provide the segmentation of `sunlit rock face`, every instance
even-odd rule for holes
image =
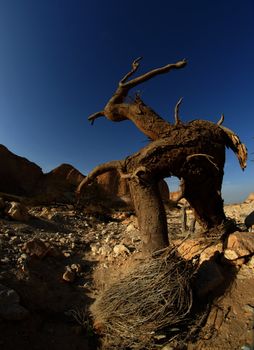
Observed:
[[[97,182],[100,186],[108,195],[122,199],[123,201],[130,202],[131,200],[129,187],[128,182],[125,178],[121,178],[119,174],[116,170],[112,170],[98,176],[97,181]],[[168,201],[169,199],[169,189],[167,183],[164,181],[160,181],[159,185],[159,189],[163,200]]]

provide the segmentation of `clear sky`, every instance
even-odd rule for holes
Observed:
[[[186,68],[160,76],[138,87],[144,101],[163,117],[172,121],[174,106],[180,96],[184,97],[181,112],[183,121],[200,118],[216,122],[222,112],[226,115],[224,125],[235,131],[247,146],[250,153],[254,151],[254,68],[254,5],[252,0],[158,0],[154,1],[142,0],[40,0],[0,0],[0,142],[13,152],[37,163],[46,172],[63,163],[70,163],[86,175],[97,164],[116,159],[121,159],[146,145],[146,137],[129,122],[114,123],[102,118],[97,120],[92,127],[87,121],[87,116],[102,109],[114,91],[119,80],[129,69],[134,57],[143,56],[139,73],[185,58],[189,61]],[[231,150],[227,155],[223,191],[226,202],[243,200],[250,191],[254,191],[254,162],[249,161],[247,170],[242,172]]]

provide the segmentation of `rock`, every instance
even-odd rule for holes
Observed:
[[[117,244],[119,245],[115,245],[113,249],[114,255],[116,256],[124,254],[130,254],[130,252],[128,248],[125,245],[121,244]]]
[[[75,192],[77,187],[85,177],[83,174],[82,174],[70,164],[61,164],[61,165],[44,175],[36,194],[39,199],[47,203],[58,201],[60,201],[63,203],[72,203],[75,199]]]
[[[43,177],[43,173],[40,167],[26,159],[22,157],[16,155],[10,151],[4,146],[0,144],[0,165],[1,163],[0,172],[0,192],[10,193],[16,195],[30,195],[34,191],[42,177]]]
[[[94,255],[98,254],[100,248],[100,244],[98,243],[91,243],[90,246],[91,252],[92,250],[92,255]]]
[[[174,350],[174,346],[173,348],[170,344],[168,344],[164,346],[163,347],[161,350]]]
[[[234,260],[239,258],[238,254],[233,250],[231,249],[226,249],[224,252],[224,257],[229,260]]]
[[[254,272],[254,254],[247,263],[247,265],[248,267],[253,269]]]
[[[244,221],[244,222],[246,226],[250,232],[253,232],[254,224],[254,211],[253,211],[247,215]]]
[[[235,256],[239,257],[238,258],[247,256],[253,254],[254,254],[254,234],[249,232],[234,232],[228,236],[225,246],[225,251],[228,251],[228,248],[231,252],[233,251],[235,252]],[[232,252],[231,255],[233,254]]]
[[[68,266],[67,265],[66,270],[63,275],[62,277],[64,281],[71,283],[74,282],[75,278],[76,278],[76,274],[75,271],[74,271]]]
[[[1,196],[0,198],[0,210],[5,208],[6,204],[3,198]]]
[[[31,256],[35,256],[39,258],[42,258],[46,256],[49,250],[49,247],[41,240],[37,238],[33,238],[35,239],[30,240],[24,244],[23,248],[22,248],[27,254]]]
[[[18,221],[22,221],[27,222],[30,218],[30,216],[25,206],[20,203],[15,202],[11,202],[11,207],[8,209],[7,214],[10,217],[14,220]]]
[[[194,287],[198,297],[203,297],[207,295],[208,293],[212,292],[220,286],[224,282],[224,278],[220,269],[220,267],[216,262],[212,261],[204,261],[200,266],[200,267],[197,273],[196,279],[194,285]]]
[[[133,223],[131,223],[127,226],[126,231],[128,233],[134,231],[136,231],[136,229]]]
[[[102,256],[106,256],[110,255],[110,254],[112,251],[111,247],[108,245],[105,245],[101,246],[98,250],[98,254]]]
[[[250,203],[250,202],[254,201],[254,192],[251,192],[245,200],[244,202],[246,203]]]
[[[7,320],[11,320],[15,321],[24,319],[28,315],[29,311],[19,304],[20,300],[19,296],[16,292],[16,291],[5,286],[1,284],[0,285],[0,317],[1,317]]]
[[[240,269],[236,277],[236,278],[241,280],[246,279],[253,279],[254,277],[254,269],[251,267],[247,265],[243,264]]]
[[[101,190],[105,195],[110,197],[113,199],[121,201],[131,207],[133,207],[128,182],[127,178],[122,178],[116,170],[112,170],[98,176],[97,178],[97,182]],[[167,183],[163,180],[159,182],[159,190],[161,194],[163,200],[168,201],[169,199],[169,191]]]
[[[246,304],[243,308],[246,313],[254,314],[254,305]]]
[[[221,242],[211,245],[207,245],[207,241],[201,238],[202,239],[189,239],[184,241],[178,240],[174,241],[174,243],[177,247],[177,249],[180,254],[184,259],[191,260],[194,256],[199,255],[199,264],[201,264],[205,261],[208,260],[216,254],[221,253],[223,250],[223,246]]]
[[[80,273],[82,270],[81,265],[79,264],[72,264],[71,266],[71,270],[77,272],[75,273]]]

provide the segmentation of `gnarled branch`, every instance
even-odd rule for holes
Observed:
[[[102,174],[111,170],[116,170],[120,172],[121,174],[124,162],[125,161],[112,161],[97,166],[82,180],[77,189],[76,192],[77,197],[79,197],[86,186],[93,182],[95,178]]]
[[[144,82],[149,80],[155,76],[158,75],[167,73],[172,70],[175,69],[180,69],[186,66],[187,62],[184,58],[183,60],[172,64],[168,64],[164,66],[150,71],[134,79],[129,81],[124,84],[124,88],[128,88],[128,90]]]
[[[95,120],[96,119],[100,117],[105,116],[104,111],[100,111],[98,112],[97,112],[89,116],[88,119],[91,123],[92,126]]]
[[[124,86],[124,84],[128,78],[136,72],[139,66],[139,61],[144,57],[139,57],[133,61],[132,66],[132,70],[125,75],[121,80],[119,83],[119,86]]]

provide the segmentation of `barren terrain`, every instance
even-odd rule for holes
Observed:
[[[3,350],[18,349],[83,349],[99,349],[99,337],[93,328],[93,321],[90,315],[89,308],[98,295],[114,281],[124,277],[139,258],[141,243],[136,217],[132,213],[116,212],[112,214],[77,212],[72,205],[53,205],[49,207],[38,206],[29,208],[30,219],[24,222],[13,220],[3,215],[0,222],[0,345]],[[218,294],[213,300],[208,317],[201,325],[197,336],[190,341],[177,340],[167,343],[162,334],[158,346],[164,350],[175,349],[253,349],[254,293],[254,260],[252,252],[248,257],[225,263],[222,269],[234,272],[226,282],[232,286],[228,289],[220,286],[216,287],[216,278],[212,294]],[[199,238],[198,230],[182,242],[179,248],[180,252],[187,260],[200,253],[201,260],[209,260],[214,253],[223,251],[222,244],[216,241]],[[167,211],[170,239],[179,244],[188,233],[181,233],[181,210],[176,208]],[[253,202],[225,206],[226,215],[237,221],[240,227],[244,228],[244,219],[253,209]],[[208,277],[208,282],[200,286],[201,292],[210,282]],[[191,217],[191,210],[187,213]]]

